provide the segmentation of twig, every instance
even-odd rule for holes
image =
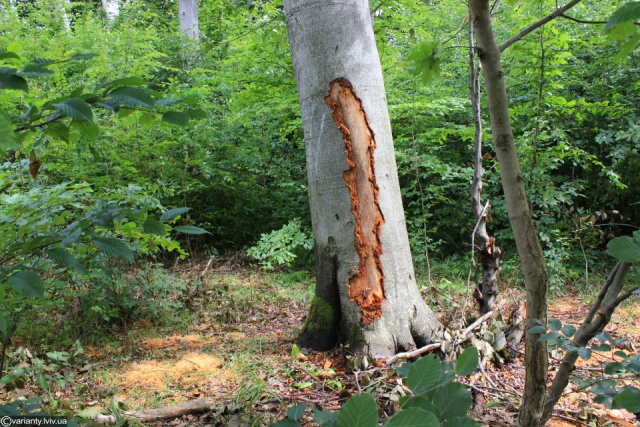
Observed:
[[[397,354],[389,359],[385,362],[384,367],[388,367],[400,359],[406,359],[418,356],[424,353],[441,348],[443,342],[437,342],[425,346],[421,348],[409,352],[401,353]]]
[[[561,414],[555,413],[556,414],[552,414],[552,417],[563,419],[570,422],[585,426],[590,427],[590,425],[583,422],[574,418],[569,417]]]
[[[455,344],[459,344],[467,340],[471,332],[480,326],[485,322],[491,318],[496,315],[497,311],[495,310],[491,310],[479,318],[465,329],[460,336],[456,339]]]
[[[479,362],[478,367],[480,371],[483,375],[487,381],[492,387],[497,388],[497,386],[495,382],[492,379],[486,372],[482,363],[480,363]]]

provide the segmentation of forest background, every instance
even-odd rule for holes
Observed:
[[[5,1],[1,3],[0,59],[3,70],[0,95],[0,136],[6,155],[0,168],[2,215],[0,231],[3,308],[0,319],[0,334],[3,340],[2,374],[11,336],[30,330],[51,335],[50,324],[33,313],[76,305],[74,322],[61,322],[60,344],[70,346],[79,338],[90,342],[140,316],[163,317],[178,302],[166,297],[184,286],[162,267],[176,265],[188,254],[209,259],[247,250],[265,268],[313,266],[302,127],[281,2],[209,1],[200,2],[198,46],[179,32],[177,1],[121,1],[116,15],[107,14],[101,2]],[[640,125],[638,116],[640,67],[630,39],[637,41],[636,29],[612,35],[603,30],[607,18],[624,2],[604,1],[577,5],[569,14],[582,22],[557,18],[505,51],[502,58],[522,170],[550,274],[552,293],[585,290],[601,282],[615,261],[603,252],[612,237],[631,234],[640,222]],[[467,7],[459,1],[406,1],[373,3],[375,32],[384,72],[407,224],[417,271],[440,291],[464,286],[475,222],[470,204],[474,126],[468,87]],[[493,152],[486,144],[484,197],[492,202],[489,227],[503,250],[503,274],[514,284],[522,280]],[[504,39],[547,14],[552,2],[505,2],[493,24],[497,38]],[[433,54],[433,41],[438,41],[438,69],[416,77],[420,58]],[[487,123],[484,140],[491,140]]]

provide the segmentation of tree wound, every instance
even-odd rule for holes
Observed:
[[[329,94],[324,99],[333,111],[332,116],[343,136],[349,169],[343,171],[343,177],[349,190],[353,214],[355,218],[355,245],[360,261],[357,271],[348,279],[349,299],[356,302],[360,309],[363,324],[371,322],[382,315],[381,304],[385,299],[383,282],[384,276],[380,258],[382,251],[380,232],[384,219],[379,206],[378,197],[379,188],[376,182],[374,170],[374,153],[376,146],[373,132],[369,126],[366,114],[359,99],[356,95],[350,82],[344,78],[338,78],[330,83]]]

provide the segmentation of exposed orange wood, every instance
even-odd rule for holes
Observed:
[[[348,281],[350,300],[357,302],[360,308],[363,323],[369,323],[381,316],[381,303],[385,300],[383,268],[380,259],[382,252],[380,233],[384,220],[378,201],[379,188],[376,182],[374,170],[374,154],[376,147],[374,134],[369,125],[365,111],[350,82],[344,78],[338,78],[330,83],[329,94],[324,99],[333,111],[332,116],[342,133],[349,168],[343,172],[343,177],[350,193],[353,214],[355,218],[355,245],[360,259],[360,263],[356,273],[351,276]]]

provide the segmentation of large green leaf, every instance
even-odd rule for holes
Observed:
[[[68,267],[73,267],[77,271],[82,274],[86,274],[86,270],[84,266],[69,252],[63,247],[59,247],[50,249],[47,253],[48,257],[55,262]]]
[[[337,424],[338,412],[334,412],[326,410],[323,410],[315,406],[314,405],[313,412],[313,418],[316,423],[322,427],[336,427]]]
[[[147,218],[143,224],[143,229],[145,233],[158,235],[159,236],[165,236],[166,232],[165,225],[161,222],[152,218]]]
[[[92,142],[96,141],[98,137],[100,131],[98,127],[94,123],[87,121],[76,121],[74,120],[71,124],[71,126],[78,130],[80,133],[87,141]]]
[[[605,29],[608,29],[612,27],[625,22],[634,21],[640,19],[640,1],[630,1],[632,2],[625,3],[614,12],[606,24]]]
[[[109,93],[108,98],[109,101],[113,101],[121,105],[143,107],[151,107],[155,104],[152,98],[151,98],[147,89],[129,86],[123,86],[116,88]]]
[[[83,100],[79,98],[70,98],[58,103],[53,105],[53,107],[60,111],[63,115],[68,116],[78,121],[84,121],[93,122],[93,114],[91,106]]]
[[[183,112],[171,111],[167,111],[162,116],[162,120],[168,123],[173,124],[180,126],[187,126],[190,118],[188,114]]]
[[[36,63],[29,64],[20,71],[15,74],[22,77],[48,77],[53,75],[53,71],[49,69],[44,65],[41,65]]]
[[[628,236],[622,236],[613,239],[608,243],[606,253],[613,257],[625,262],[633,263],[640,261],[640,243]]]
[[[286,419],[281,420],[276,423],[271,425],[271,427],[300,427],[300,424],[295,420],[288,418],[284,418]]]
[[[68,58],[69,61],[83,60],[92,58],[98,56],[98,54],[96,53],[88,52],[86,53],[77,53]]]
[[[439,415],[439,411],[427,397],[421,396],[412,396],[404,398],[407,400],[401,401],[400,405],[402,409],[415,408],[419,408],[428,412],[432,413],[438,417]]]
[[[22,77],[16,75],[18,69],[12,68],[0,67],[0,89],[10,89],[28,91],[28,84],[26,80]]]
[[[14,290],[27,296],[36,297],[40,298],[44,297],[44,288],[42,278],[37,274],[30,271],[18,271],[9,276],[8,280]]]
[[[210,234],[208,231],[196,226],[177,226],[173,228],[174,230],[185,234],[196,235],[206,234]]]
[[[131,261],[134,259],[134,254],[125,242],[121,240],[116,238],[102,237],[94,237],[92,241],[98,249],[109,257]]]
[[[3,342],[5,339],[8,329],[8,321],[6,317],[1,313],[0,314],[0,340],[1,338]]]
[[[440,422],[434,414],[423,409],[415,407],[409,407],[411,408],[404,409],[392,417],[386,427],[440,427]]]
[[[291,419],[296,420],[300,419],[304,413],[306,409],[306,405],[303,403],[299,403],[299,404],[290,408],[287,413],[287,417]]]
[[[415,395],[430,395],[433,390],[443,384],[453,379],[455,375],[455,370],[449,370],[447,365],[439,361],[432,355],[428,355],[419,360],[411,365],[407,379],[407,386],[412,390]]]
[[[337,423],[338,427],[377,427],[378,423],[378,411],[376,403],[372,396],[369,394],[365,394],[361,395],[356,395],[350,398],[339,411]]]
[[[162,214],[160,218],[161,221],[165,221],[173,219],[178,216],[189,211],[191,209],[188,207],[179,207],[177,208],[169,209]]]
[[[472,397],[470,393],[463,384],[455,382],[451,382],[437,389],[432,398],[432,402],[439,410],[441,420],[456,417],[464,417],[470,408],[472,403]]]
[[[478,366],[479,358],[477,348],[472,346],[466,349],[459,357],[456,363],[456,368],[455,368],[457,376],[465,376],[469,375],[475,371]]]
[[[629,387],[624,390],[613,399],[613,402],[616,408],[622,408],[632,413],[636,413],[640,412],[640,389],[632,387]]]
[[[20,55],[16,54],[18,53],[5,51],[4,52],[0,52],[0,59],[4,59],[8,58],[15,59],[21,59]]]

